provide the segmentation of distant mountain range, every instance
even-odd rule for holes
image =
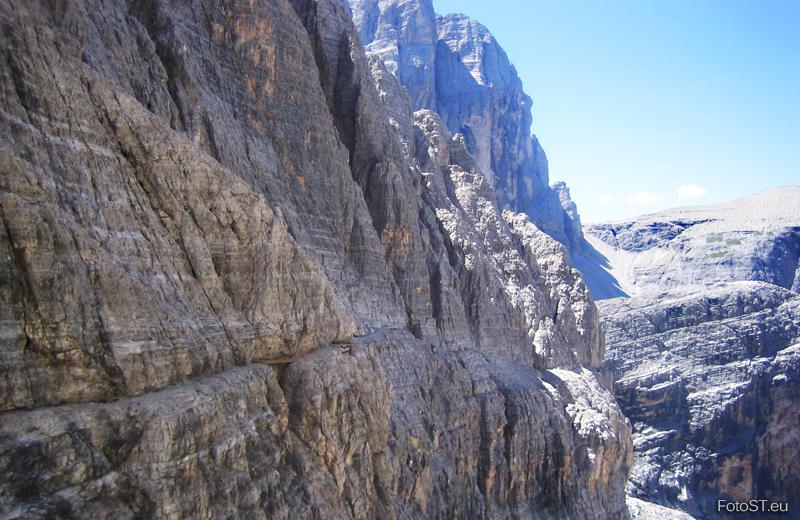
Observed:
[[[717,498],[744,501],[756,497],[776,497],[798,504],[800,499],[800,322],[800,186],[787,186],[725,204],[676,209],[619,222],[590,225],[584,228],[591,249],[583,259],[594,259],[602,269],[583,273],[594,294],[619,297],[598,302],[607,344],[606,366],[614,375],[616,396],[632,422],[636,459],[629,489],[631,494],[707,517],[715,515]]]

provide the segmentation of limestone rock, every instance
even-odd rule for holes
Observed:
[[[431,0],[350,0],[353,17],[368,53],[381,59],[407,90],[415,109],[429,109],[437,112],[451,133],[463,133],[465,146],[495,190],[500,208],[527,214],[538,227],[570,248],[583,242],[582,232],[573,207],[566,211],[561,202],[562,189],[550,187],[547,160],[537,138],[530,135],[532,101],[523,90],[521,81],[503,49],[485,26],[462,15],[435,16]]]
[[[632,497],[628,497],[627,502],[632,520],[693,520],[694,517],[679,510],[669,508],[648,502]]]
[[[602,345],[595,306],[563,247],[536,228],[525,215],[503,212],[501,198],[460,134],[454,136],[435,113],[412,111],[412,101],[382,61],[366,56],[344,0],[209,1],[0,1],[0,167],[0,303],[0,364],[5,375],[0,392],[0,516],[14,518],[349,518],[476,517],[627,518],[624,489],[631,463],[631,432],[600,372]]]
[[[350,4],[354,22],[359,31],[360,40],[365,43],[367,52],[375,56],[386,65],[389,72],[397,76],[401,84],[407,87],[413,109],[431,108],[436,99],[435,61],[436,57],[436,15],[431,3],[414,0],[352,0]]]
[[[789,412],[798,405],[798,372],[800,368],[800,296],[793,289],[798,260],[800,188],[787,187],[723,205],[675,210],[624,222],[590,226],[590,241],[610,262],[609,272],[632,297],[606,300],[598,303],[608,346],[606,366],[614,374],[616,396],[633,423],[636,460],[629,487],[631,494],[706,517],[714,517],[718,498],[743,501],[761,497],[797,503],[799,476],[797,459],[800,425],[797,413]]]
[[[709,284],[742,281],[762,281],[789,289],[796,287],[797,268],[800,263],[800,186],[787,186],[725,204],[676,209],[623,222],[595,224],[587,228],[588,240],[597,251],[609,259],[611,273],[628,294],[652,293],[676,288],[702,288]],[[590,286],[598,284],[587,275],[587,282]]]
[[[354,320],[313,259],[296,244],[280,212],[271,210],[263,196],[137,102],[87,69],[76,66],[57,88],[35,88],[36,81],[45,81],[51,71],[33,69],[23,77],[13,76],[17,67],[37,65],[22,53],[3,69],[6,87],[21,84],[5,101],[2,190],[4,301],[4,390],[0,399],[2,410],[136,395],[257,358],[294,356],[355,332]],[[9,37],[23,37],[24,29],[4,31]]]
[[[450,136],[442,121],[432,112],[424,110],[416,112],[418,161],[423,172],[425,194],[435,214],[449,251],[450,262],[458,277],[467,281],[467,285],[461,288],[463,302],[470,302],[466,319],[476,330],[476,343],[484,350],[502,347],[508,355],[525,354],[533,344],[533,364],[538,367],[572,367],[578,364],[599,367],[602,353],[596,309],[578,274],[569,265],[564,248],[532,225],[525,215],[501,212],[490,184],[466,149],[463,136]],[[498,323],[519,323],[517,329],[497,328]],[[522,331],[526,336],[511,336]]]

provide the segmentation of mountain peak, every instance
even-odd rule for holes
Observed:
[[[437,112],[452,134],[462,134],[468,152],[472,154],[484,175],[496,190],[499,204],[505,209],[527,214],[538,227],[573,250],[583,239],[574,203],[549,186],[549,175],[546,157],[537,139],[531,135],[531,99],[523,90],[521,80],[506,54],[487,27],[463,14],[434,15],[430,0],[351,0],[354,19],[368,52],[380,57],[407,90],[415,109],[426,108]]]

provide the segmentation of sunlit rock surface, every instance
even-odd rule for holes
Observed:
[[[607,290],[609,278],[631,296],[599,302],[607,346],[606,366],[614,373],[616,396],[633,424],[636,462],[629,486],[632,495],[713,517],[718,499],[745,501],[753,498],[798,503],[800,484],[800,416],[796,410],[800,401],[800,296],[797,292],[797,272],[800,253],[800,187],[785,187],[722,205],[673,210],[625,222],[593,225],[586,229],[591,244],[607,262],[606,278],[588,279],[591,289]]]
[[[489,162],[433,111],[414,111],[427,95],[408,94],[381,59],[366,55],[346,2],[334,0],[204,1],[41,2],[0,1],[0,165],[0,218],[0,328],[0,517],[15,518],[628,518],[624,490],[632,458],[630,428],[600,374],[603,348],[596,308],[563,246],[538,229],[520,209],[507,207],[519,175],[497,166],[533,160],[518,149],[530,140],[527,126],[512,135],[522,140],[508,148],[495,146]],[[498,189],[493,176],[510,180]]]
[[[531,135],[531,99],[523,90],[522,83],[504,50],[487,28],[478,22],[460,14],[435,15],[431,0],[349,0],[354,20],[369,55],[380,58],[405,88],[415,109],[429,109],[437,112],[451,133],[462,133],[467,151],[474,157],[480,170],[495,190],[498,204],[504,209],[527,214],[538,227],[571,249],[584,242],[579,217],[564,184],[550,186],[547,158],[537,138]]]

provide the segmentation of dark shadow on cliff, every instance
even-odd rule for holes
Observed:
[[[587,240],[582,240],[579,248],[570,248],[570,256],[573,266],[581,272],[585,283],[589,289],[593,299],[597,301],[621,297],[630,297],[627,293],[623,291],[617,279],[608,271],[611,267],[608,258],[598,251]]]

